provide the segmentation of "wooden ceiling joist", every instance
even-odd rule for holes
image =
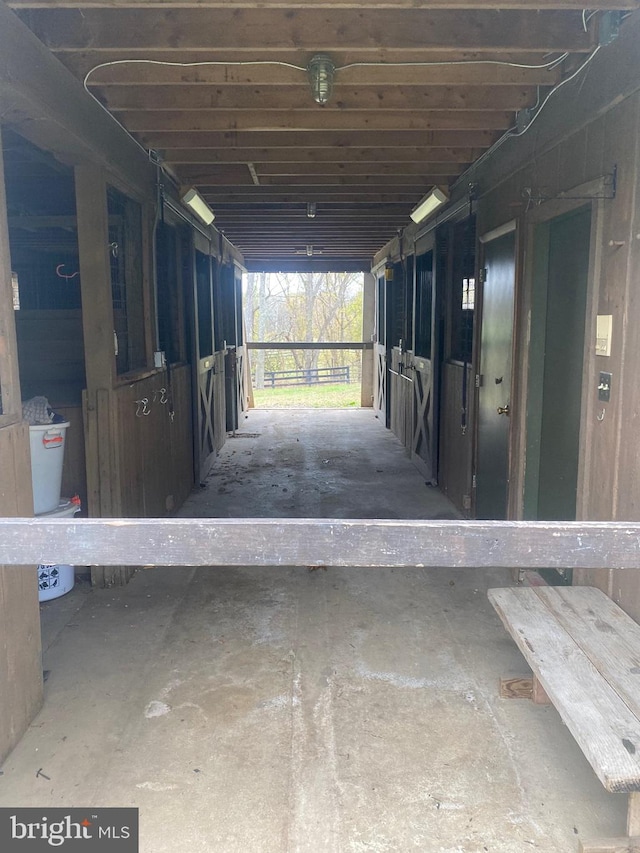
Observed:
[[[178,110],[231,110],[235,112],[265,110],[307,110],[314,104],[308,86],[288,87],[242,87],[202,86],[196,87],[186,86],[149,86],[139,89],[132,87],[110,87],[106,93],[106,104],[112,112],[144,110],[155,111]],[[535,101],[536,93],[535,87],[509,86],[455,86],[391,87],[335,88],[331,101],[323,109],[323,113],[330,114],[335,111],[415,110],[518,110]]]
[[[102,79],[116,84],[140,78],[143,83],[164,83],[171,80],[179,84],[200,82],[222,85],[298,85],[313,52],[297,47],[295,42],[285,45],[275,53],[257,43],[249,55],[247,51],[234,47],[232,35],[229,44],[220,49],[214,45],[204,49],[183,51],[159,47],[151,51],[125,47],[73,49],[55,48],[52,52],[81,80],[91,70],[90,85]],[[337,69],[335,80],[336,85],[404,85],[414,85],[417,79],[423,84],[432,83],[458,85],[476,84],[484,81],[487,74],[487,85],[497,85],[499,79],[507,79],[517,85],[546,85],[548,72],[545,68],[564,52],[536,48],[494,51],[451,48],[434,49],[424,45],[418,48],[368,47],[360,45],[357,49],[331,50],[331,57]],[[517,79],[518,72],[530,72],[544,79]],[[531,70],[512,66],[537,66]],[[291,63],[297,68],[290,68],[279,63]],[[30,19],[33,13],[25,13],[25,18]]]
[[[140,132],[139,136],[145,144],[158,149],[194,149],[213,148],[231,152],[244,148],[261,148],[267,151],[276,151],[283,148],[310,149],[335,149],[345,152],[358,148],[396,148],[401,156],[403,148],[444,148],[471,147],[477,149],[486,149],[497,139],[500,131],[475,129],[467,130],[379,130],[372,134],[369,130],[354,130],[336,131],[315,129],[310,131],[292,129],[287,131],[272,130],[260,131],[155,131],[151,134]]]
[[[257,148],[230,148],[222,149],[200,148],[184,149],[180,148],[163,150],[162,156],[174,165],[193,164],[231,164],[253,162],[260,174],[265,169],[272,169],[266,164],[304,164],[317,166],[321,164],[335,165],[358,164],[362,169],[367,164],[385,164],[389,163],[402,164],[407,167],[413,164],[431,163],[429,164],[466,163],[473,161],[481,154],[482,148],[325,148],[282,147],[273,149]]]
[[[157,151],[168,172],[185,185],[195,185],[216,214],[216,224],[242,252],[250,269],[367,269],[368,261],[409,222],[409,212],[432,185],[449,186],[516,123],[516,113],[543,103],[552,88],[575,73],[596,46],[604,12],[640,9],[640,0],[600,0],[597,11],[584,10],[584,0],[285,0],[8,0],[18,16],[69,70],[92,92],[142,146]],[[306,69],[313,54],[328,53],[335,67],[333,90],[324,108],[314,102]],[[308,202],[316,203],[316,218],[306,217]]]
[[[340,88],[391,86],[523,86],[552,85],[559,80],[558,68],[520,68],[508,65],[489,64],[433,65],[390,65],[388,57],[384,62],[371,66],[347,68],[336,73],[336,91],[339,97]],[[238,88],[263,86],[300,87],[305,75],[298,70],[276,65],[245,66],[223,65],[206,65],[194,67],[181,67],[139,63],[126,63],[97,69],[88,80],[91,87],[138,87],[155,86],[196,87],[220,86],[237,95]],[[520,56],[517,61],[534,65],[530,56]],[[443,53],[433,61],[452,62]],[[103,57],[94,54],[94,66],[104,61]],[[430,56],[423,52],[418,61],[427,62]],[[91,68],[84,66],[84,74]],[[540,57],[540,66],[545,61]]]
[[[195,111],[181,110],[120,112],[117,117],[132,132],[164,131],[283,130],[301,131],[328,130],[338,131],[351,130],[393,130],[397,132],[405,130],[496,130],[508,127],[513,119],[513,112],[461,110],[426,112],[380,110],[356,112],[312,108],[298,111],[257,110],[252,112],[237,112],[233,110]]]
[[[453,9],[412,8],[403,10],[358,8],[329,10],[307,5],[301,9],[229,7],[226,3],[223,9],[183,8],[178,12],[155,8],[83,8],[82,13],[75,9],[54,8],[32,9],[27,12],[30,29],[52,50],[107,50],[114,47],[151,54],[158,49],[180,51],[223,49],[232,42],[235,50],[246,50],[250,55],[258,45],[262,51],[278,51],[293,45],[301,52],[393,48],[400,51],[404,49],[463,49],[492,52],[525,50],[587,52],[593,47],[592,34],[584,31],[582,12],[550,10],[543,15],[536,10],[479,10],[467,7],[463,13]]]

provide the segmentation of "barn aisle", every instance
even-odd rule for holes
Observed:
[[[0,805],[127,805],[140,807],[142,853],[449,853],[576,850],[577,834],[606,837],[623,834],[625,798],[606,794],[553,709],[497,698],[497,677],[527,670],[486,599],[487,588],[511,583],[505,570],[298,569],[294,568],[141,569],[126,588],[93,591],[80,587],[64,625],[51,616],[44,666],[49,672],[44,708],[1,770]],[[451,518],[455,513],[437,489],[427,487],[394,438],[366,411],[314,411],[252,412],[235,438],[230,438],[204,488],[197,489],[180,512],[184,516],[298,516]]]

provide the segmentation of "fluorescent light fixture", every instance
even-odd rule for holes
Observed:
[[[424,220],[438,209],[450,199],[445,192],[435,186],[418,204],[410,213],[410,218],[417,224]]]
[[[215,218],[214,213],[198,192],[194,188],[190,188],[182,195],[181,199],[182,203],[186,206],[206,225],[210,225]]]

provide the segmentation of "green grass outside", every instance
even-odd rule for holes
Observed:
[[[360,383],[346,384],[290,387],[267,389],[254,389],[255,408],[337,408],[360,407]]]

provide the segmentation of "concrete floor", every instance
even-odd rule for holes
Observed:
[[[139,806],[142,853],[402,853],[499,853],[576,851],[579,837],[623,835],[625,796],[606,794],[553,709],[496,697],[498,676],[526,673],[526,666],[486,600],[486,589],[511,583],[505,570],[405,570],[253,568],[197,569],[140,570],[126,588],[93,591],[84,583],[67,597],[43,605],[44,666],[49,672],[44,709],[1,769],[0,806]],[[453,517],[453,509],[437,490],[427,487],[391,434],[382,429],[369,411],[252,412],[237,438],[229,440],[204,488],[196,490],[181,515],[224,516]]]

